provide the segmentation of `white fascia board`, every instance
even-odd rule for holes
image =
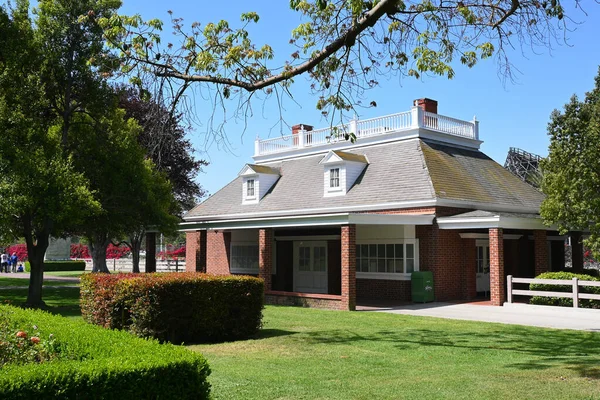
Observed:
[[[522,206],[514,205],[516,206],[506,205],[502,205],[490,203],[485,203],[466,200],[461,200],[443,199],[437,198],[435,205],[443,207],[450,207],[465,208],[479,210],[486,210],[492,212],[506,212],[515,213],[538,214],[540,212],[539,208],[526,208]]]
[[[247,164],[246,164],[238,174],[238,176],[242,177],[257,176],[259,175]]]
[[[488,240],[489,238],[489,234],[487,233],[459,233],[460,237],[463,239],[477,239]],[[520,239],[523,235],[519,234],[504,234],[502,239],[511,240],[516,240]]]
[[[320,164],[326,165],[331,164],[338,164],[343,162],[344,160],[337,155],[333,150],[330,150],[325,156],[319,163]]]
[[[554,227],[548,227],[544,225],[541,219],[524,218],[516,217],[511,217],[495,216],[493,217],[472,217],[458,218],[446,217],[438,218],[437,221],[440,229],[481,229],[492,228],[515,229],[540,230],[554,230]]]
[[[339,212],[366,211],[370,211],[409,208],[432,207],[436,205],[436,199],[430,199],[426,200],[421,200],[385,203],[370,205],[343,206],[337,207],[313,208],[278,211],[257,212],[249,213],[227,214],[208,216],[184,217],[185,222],[213,221],[222,219],[254,218],[272,216],[293,216],[301,214],[308,215],[312,215],[320,213],[326,214]]]
[[[349,223],[359,225],[432,225],[435,214],[349,214]]]

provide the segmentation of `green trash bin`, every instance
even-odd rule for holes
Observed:
[[[434,295],[433,276],[432,272],[428,271],[420,271],[418,272],[413,272],[411,276],[411,285],[412,301],[425,303],[434,301]]]

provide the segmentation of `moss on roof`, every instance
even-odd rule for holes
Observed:
[[[279,175],[279,170],[264,165],[248,164],[248,165],[255,173],[266,174],[270,174]]]
[[[348,161],[359,162],[367,164],[368,162],[366,156],[362,154],[357,154],[340,151],[334,151],[334,153],[342,159]]]

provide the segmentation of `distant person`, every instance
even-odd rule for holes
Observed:
[[[18,269],[17,267],[17,272],[25,272],[24,269],[23,264],[19,264]]]
[[[11,257],[10,256],[9,262],[11,266],[11,271],[14,273],[18,272],[17,271],[18,256],[17,255],[14,251]]]
[[[8,263],[9,259],[8,255],[7,255],[4,250],[0,256],[0,271],[4,271],[6,273],[10,272],[9,271]]]

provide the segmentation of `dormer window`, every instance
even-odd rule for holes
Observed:
[[[263,197],[268,193],[280,177],[278,169],[262,165],[247,164],[238,175],[242,178],[242,204],[258,204]]]
[[[249,179],[247,180],[246,189],[246,197],[249,198],[254,198],[255,196],[255,188],[254,183],[255,183],[254,179]]]
[[[349,191],[368,164],[366,156],[362,154],[357,154],[339,151],[330,151],[320,162],[324,167],[324,197],[339,196],[343,196]]]
[[[330,174],[330,188],[334,189],[340,187],[340,169],[338,168],[333,168],[329,170]]]

